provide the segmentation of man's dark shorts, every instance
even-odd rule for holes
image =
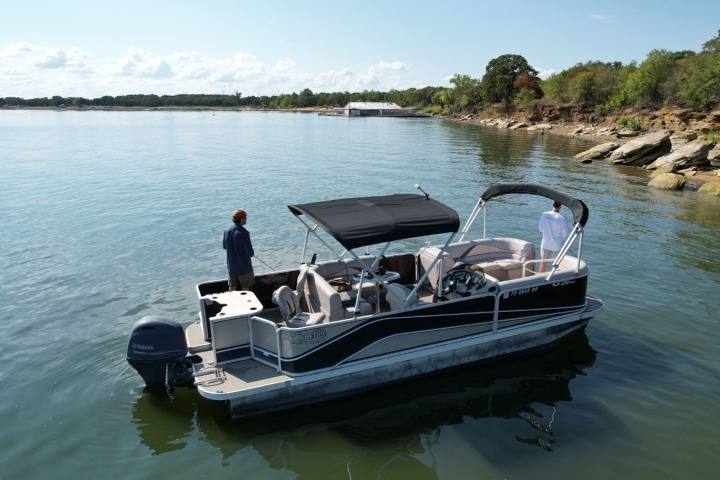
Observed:
[[[251,289],[255,282],[254,273],[253,271],[249,272],[249,273],[241,275],[234,275],[230,274],[228,278],[229,291],[241,291],[239,290],[247,291]]]

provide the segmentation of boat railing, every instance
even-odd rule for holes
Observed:
[[[523,263],[522,272],[522,278],[528,277],[536,275],[535,264],[539,262],[538,260],[528,260]]]
[[[258,316],[252,316],[249,321],[250,325],[249,339],[251,359],[275,368],[279,372],[281,369],[280,361],[281,343],[281,328],[274,322]]]
[[[271,367],[280,373],[286,373],[282,367],[283,356],[292,355],[293,347],[303,350],[310,348],[317,338],[322,338],[325,333],[323,328],[318,329],[316,325],[303,327],[289,327],[281,326],[270,320],[254,315],[250,320],[250,333],[249,337],[251,357],[254,360]],[[283,343],[286,344],[283,350]]]
[[[539,271],[540,265],[543,261],[542,259],[529,260],[523,263],[523,273],[522,278],[537,276],[544,276],[546,281],[554,278],[558,276],[576,275],[582,273],[587,267],[585,262],[573,256],[565,255],[562,259],[559,257],[550,257],[545,260],[546,266],[544,273]]]

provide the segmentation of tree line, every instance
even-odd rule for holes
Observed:
[[[168,107],[288,109],[319,107],[341,107],[352,101],[394,102],[399,105],[421,109],[429,113],[449,115],[464,112],[479,112],[491,105],[500,104],[507,108],[539,101],[558,102],[577,106],[583,110],[607,113],[623,108],[657,109],[663,106],[686,108],[697,111],[706,111],[720,107],[720,29],[717,36],[704,43],[700,52],[686,51],[673,52],[662,49],[652,50],[641,63],[602,62],[594,61],[578,64],[542,80],[537,72],[521,55],[513,54],[502,55],[490,61],[482,78],[478,79],[466,74],[455,74],[450,80],[451,87],[428,87],[403,90],[350,92],[316,93],[307,88],[298,93],[269,96],[242,96],[241,91],[230,94],[132,95],[108,96],[92,99],[59,96],[29,99],[13,97],[0,98],[0,107],[140,107],[151,108]]]
[[[225,108],[292,109],[318,107],[341,107],[350,102],[364,101],[393,102],[403,105],[425,107],[431,105],[431,98],[439,89],[435,87],[427,87],[420,89],[410,89],[403,91],[393,90],[389,92],[367,91],[356,93],[345,92],[323,93],[314,93],[309,89],[305,89],[299,93],[283,94],[271,96],[244,96],[239,92],[230,95],[224,94],[190,94],[168,95],[143,94],[108,96],[91,99],[80,97],[66,97],[58,96],[28,99],[13,97],[0,98],[0,107],[78,107],[113,107],[128,108],[143,107],[147,108],[176,107],[200,108],[204,107]]]

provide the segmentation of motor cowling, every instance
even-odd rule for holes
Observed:
[[[178,372],[186,370],[188,362],[186,358],[188,349],[183,328],[178,322],[165,317],[150,315],[142,318],[135,323],[129,335],[127,351],[127,361],[140,375],[148,387],[159,388],[166,388],[183,383],[185,380],[178,380]]]

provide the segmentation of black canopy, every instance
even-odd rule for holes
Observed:
[[[529,194],[542,196],[559,202],[567,207],[573,214],[574,223],[579,223],[582,227],[586,224],[589,214],[587,206],[580,200],[569,196],[547,187],[530,183],[508,183],[506,184],[498,184],[490,186],[480,197],[485,201],[487,201],[494,197],[507,194]]]
[[[339,199],[287,206],[295,216],[305,215],[331,235],[348,250],[359,247],[403,239],[436,234],[455,232],[459,229],[459,216],[453,209],[435,200],[422,195],[410,194],[397,194],[393,195]]]

